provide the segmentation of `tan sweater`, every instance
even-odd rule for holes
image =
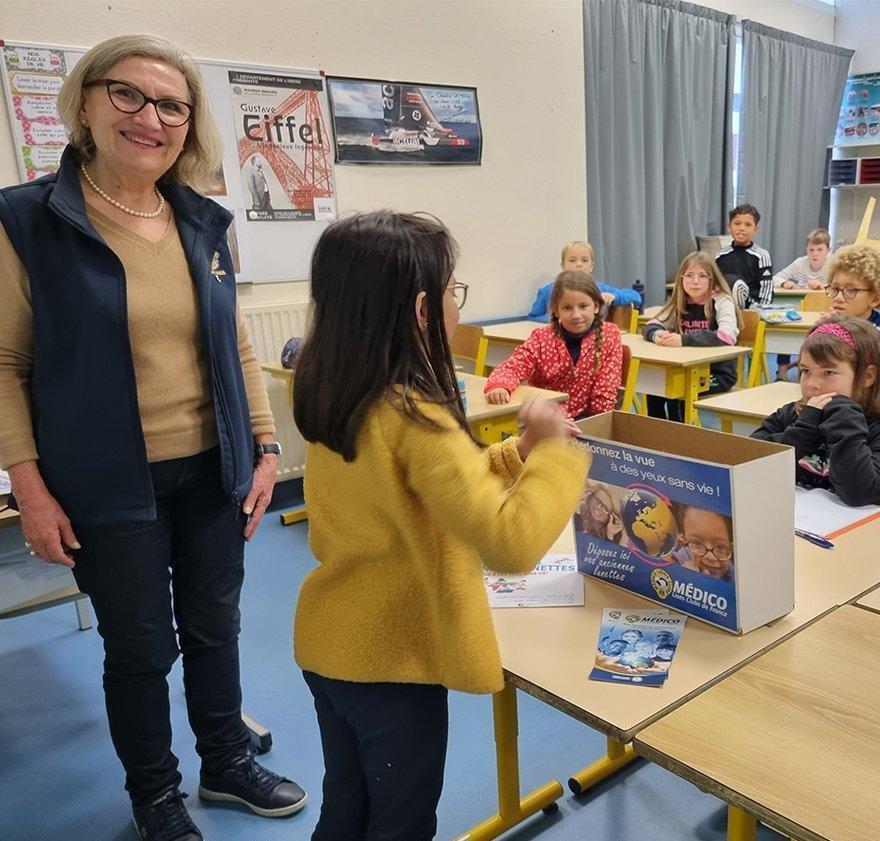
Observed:
[[[208,367],[203,348],[196,291],[173,217],[160,242],[152,243],[87,205],[88,218],[123,263],[126,279],[128,323],[141,419],[149,462],[160,461],[196,454],[218,444]],[[28,383],[32,366],[32,316],[29,281],[24,267],[0,224],[0,465],[4,468],[39,457],[33,435]],[[241,313],[237,313],[238,349],[244,376],[254,435],[276,431],[259,364],[250,342]]]

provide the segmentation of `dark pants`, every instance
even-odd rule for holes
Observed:
[[[238,653],[239,599],[243,578],[243,514],[220,489],[219,451],[215,449],[190,457],[150,464],[157,505],[157,520],[103,525],[72,524],[82,549],[75,553],[74,575],[80,590],[90,595],[105,648],[104,687],[111,737],[126,774],[126,787],[135,805],[151,801],[160,791],[181,783],[177,759],[171,751],[171,733],[167,675],[181,651],[188,715],[204,770],[217,773],[248,748],[248,735],[240,716],[241,697]]]
[[[435,837],[437,825],[436,811],[442,788],[448,733],[447,691],[443,686],[383,683],[368,684],[334,680],[306,671],[303,675],[314,697],[322,741],[325,769],[321,815],[311,841],[428,841]]]
[[[650,417],[658,418],[678,422],[683,422],[684,418],[684,401],[679,399],[669,399],[654,395],[646,395],[647,403],[647,412]]]

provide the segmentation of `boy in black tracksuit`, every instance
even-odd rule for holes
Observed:
[[[746,309],[751,303],[758,303],[762,306],[771,306],[773,291],[773,278],[772,261],[768,251],[753,243],[753,238],[759,229],[760,214],[753,205],[743,204],[730,211],[728,229],[732,237],[731,245],[717,253],[715,257],[716,263],[730,285],[734,298],[741,309]]]
[[[750,437],[793,446],[795,450],[797,484],[810,488],[818,487],[834,491],[846,505],[857,506],[880,503],[880,419],[866,415],[864,409],[852,399],[837,395],[822,409],[806,405],[798,412],[796,403],[787,404],[769,416]]]

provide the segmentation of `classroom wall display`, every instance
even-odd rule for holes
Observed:
[[[205,193],[235,214],[234,229],[229,235],[230,248],[235,247],[236,282],[251,282],[302,280],[308,277],[311,253],[319,236],[337,213],[337,206],[330,113],[325,82],[320,71],[243,65],[232,62],[200,60],[199,65],[223,143],[223,160],[214,186]],[[80,47],[0,42],[5,96],[13,128],[16,156],[23,182],[55,172],[68,137],[57,113],[57,95],[66,77],[86,50]]]
[[[747,632],[792,611],[794,603],[794,493],[792,452],[789,448],[625,413],[611,412],[580,422],[580,445],[589,450],[593,462],[573,520],[578,568],[583,573],[634,592],[659,604],[735,633]],[[790,529],[780,528],[780,523],[793,523]]]
[[[880,144],[880,72],[848,76],[841,105],[834,143],[839,146],[848,146]]]
[[[330,100],[336,146],[336,163],[445,165],[454,164],[481,164],[482,136],[476,88],[431,85],[375,80],[328,77]]]

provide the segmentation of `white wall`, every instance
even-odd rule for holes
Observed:
[[[698,0],[699,4],[735,15],[742,19],[748,19],[772,27],[827,43],[834,43],[835,19],[833,7],[821,4],[817,0],[807,3],[794,0]]]
[[[836,45],[850,48],[855,50],[850,69],[852,74],[874,72],[880,72],[880,43],[877,38],[880,33],[880,3],[875,0],[838,0],[837,21],[835,40]]]
[[[199,57],[323,69],[334,74],[477,86],[485,140],[482,166],[453,168],[405,167],[336,167],[341,211],[382,208],[431,211],[448,224],[462,247],[458,278],[471,285],[465,319],[524,313],[539,279],[550,279],[557,269],[560,244],[586,235],[586,194],[581,3],[577,0],[423,0],[279,0],[275,1],[139,0],[22,3],[1,0],[4,39],[87,47],[111,35],[140,31],[165,35]],[[243,304],[306,300],[306,283],[275,283],[242,287]],[[5,108],[0,108],[0,185],[18,180]]]

